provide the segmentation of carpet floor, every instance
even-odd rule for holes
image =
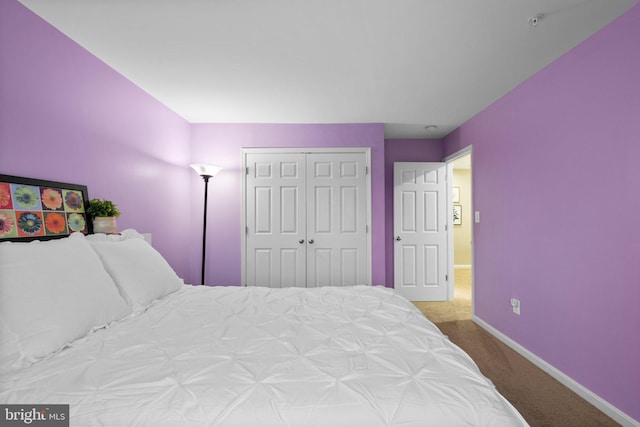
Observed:
[[[471,290],[471,269],[455,269],[455,300],[448,302],[413,302],[427,318],[437,325],[444,334],[473,358],[483,374],[493,382],[499,392],[513,404],[532,427],[601,427],[618,426],[620,425],[585,400],[540,369],[472,321]]]

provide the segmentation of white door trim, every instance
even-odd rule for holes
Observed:
[[[447,201],[450,211],[448,214],[450,219],[453,217],[453,203],[452,199],[453,177],[453,161],[470,153],[471,157],[473,163],[473,145],[469,145],[445,157],[443,161],[447,163],[447,172],[451,178],[449,181],[447,193]],[[455,278],[453,226],[450,228],[448,237],[449,241],[449,276],[453,285],[449,287],[449,301],[454,299]],[[475,235],[475,220],[473,220],[471,232],[472,244],[471,249],[472,271],[472,275],[471,279],[472,283],[472,315],[475,315]],[[471,201],[472,207],[475,209],[473,178],[471,175],[471,190],[472,188]],[[469,218],[475,218],[471,211],[468,215]],[[471,170],[473,175],[473,164]]]
[[[472,145],[470,145],[463,148],[458,151],[451,154],[445,157],[442,161],[445,162],[450,162],[461,157],[462,157],[467,154],[472,154]]]
[[[447,274],[449,279],[447,292],[448,290],[447,301],[454,301],[455,276],[454,259],[454,227],[452,219],[453,217],[453,164],[451,160],[446,162],[446,168],[448,180],[447,185],[447,193],[446,197],[447,203],[447,214],[449,219],[451,220],[450,225],[447,230],[448,270]]]
[[[371,182],[371,147],[323,147],[319,148],[311,147],[293,147],[291,148],[242,148],[242,165],[241,174],[242,178],[241,183],[242,187],[241,192],[241,205],[241,286],[246,286],[246,259],[247,221],[245,199],[246,201],[247,154],[258,153],[295,153],[300,154],[323,153],[335,153],[338,155],[344,153],[364,153],[366,160],[366,178],[365,183],[367,219],[367,231],[366,235],[367,241],[367,282],[370,286],[372,283],[372,218],[371,205],[372,201]]]

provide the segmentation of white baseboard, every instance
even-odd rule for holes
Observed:
[[[554,378],[597,408],[624,427],[640,427],[640,423],[629,416],[568,376],[528,350],[485,322],[481,319],[474,315],[472,320],[485,330]]]
[[[454,266],[455,269],[468,269],[472,268],[472,265],[468,265],[456,264]]]

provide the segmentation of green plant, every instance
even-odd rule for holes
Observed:
[[[87,212],[92,218],[99,217],[118,217],[121,213],[113,202],[108,200],[92,199],[89,203],[89,207],[87,208]]]

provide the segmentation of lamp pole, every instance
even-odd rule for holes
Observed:
[[[207,225],[208,192],[208,185],[209,179],[215,176],[222,168],[218,166],[208,164],[197,163],[189,165],[203,178],[205,184],[204,203],[203,233],[202,242],[202,255],[201,278],[201,285],[205,285],[205,267],[206,247],[207,233],[206,234]]]
[[[204,201],[204,209],[203,230],[202,253],[201,279],[200,285],[205,285],[205,263],[206,245],[206,241],[207,233],[206,235],[207,221],[208,194],[208,186],[209,178],[211,178],[211,175],[202,175],[205,184]]]

